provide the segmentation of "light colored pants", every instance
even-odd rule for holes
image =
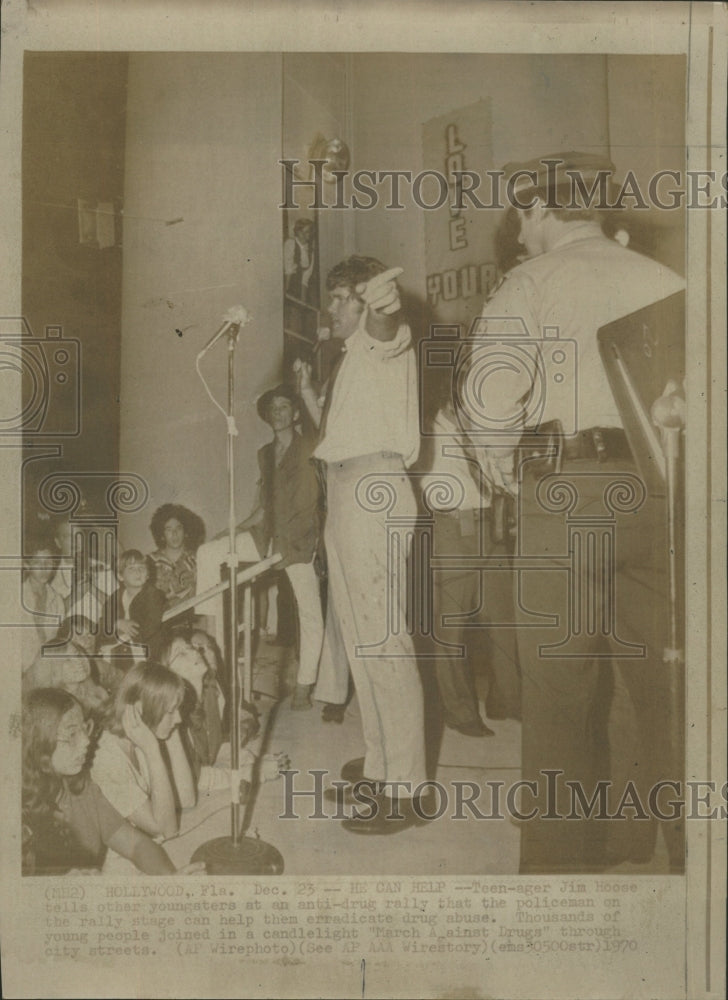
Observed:
[[[293,590],[297,605],[300,631],[300,650],[297,683],[301,685],[312,685],[316,682],[324,635],[324,626],[318,578],[312,562],[291,564],[284,568]]]
[[[221,564],[225,562],[229,549],[229,538],[225,536],[203,544],[197,551],[196,593],[200,594],[219,583]],[[195,613],[210,616],[214,619],[211,629],[220,649],[225,649],[225,639],[223,621],[223,595],[218,595],[195,606]],[[236,551],[242,562],[255,563],[261,559],[250,532],[241,532],[236,537]]]
[[[417,510],[414,495],[400,458],[378,455],[327,465],[327,516],[325,532],[330,592],[357,693],[366,748],[364,775],[373,780],[410,782],[410,791],[425,779],[424,713],[423,694],[412,641],[405,624],[405,573],[390,561],[386,510],[367,510],[357,495],[357,486],[367,475],[380,473],[396,497],[396,515],[414,519]],[[386,640],[386,655],[376,655],[376,646]]]
[[[324,638],[317,681],[313,696],[316,700],[337,705],[345,705],[348,693],[350,668],[347,654],[340,628],[339,621],[333,602],[330,584],[327,596],[327,609],[325,621]]]

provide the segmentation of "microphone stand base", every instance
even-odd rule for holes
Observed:
[[[248,875],[261,876],[282,874],[284,870],[284,859],[277,849],[259,838],[242,837],[236,846],[231,837],[221,837],[210,840],[199,846],[192,856],[191,862],[204,861],[208,875]]]

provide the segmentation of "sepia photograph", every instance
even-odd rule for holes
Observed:
[[[5,227],[11,262],[1,316],[3,493],[9,521],[1,559],[7,686],[2,936],[4,996],[721,997],[725,987],[725,749],[724,502],[725,279],[725,11],[715,4],[624,4],[625,24],[615,25],[610,4],[494,4],[488,13],[455,3],[453,33],[438,37],[444,4],[405,5],[398,16],[376,4],[320,6],[305,25],[299,8],[214,4],[220,20],[202,31],[203,5],[162,3],[114,14],[110,5],[9,4],[3,111],[17,208]],[[482,39],[456,34],[468,22]]]

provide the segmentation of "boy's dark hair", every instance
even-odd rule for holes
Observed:
[[[269,422],[269,412],[271,404],[275,398],[285,398],[290,402],[294,409],[300,416],[301,410],[301,403],[299,397],[292,387],[284,383],[268,390],[261,395],[256,402],[256,408],[259,416],[264,422]]]
[[[388,268],[377,258],[353,255],[333,267],[329,272],[326,279],[326,288],[330,291],[338,287],[346,287],[350,292],[355,293],[357,285],[368,281],[376,275],[384,272]]]
[[[117,571],[119,577],[130,564],[144,564],[149,568],[147,560],[143,553],[139,550],[135,549],[127,549],[121,553],[118,560]]]

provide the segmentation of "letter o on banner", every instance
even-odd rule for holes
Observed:
[[[447,201],[448,195],[448,185],[446,179],[439,171],[433,170],[425,170],[416,175],[413,182],[412,193],[413,199],[418,206],[423,209],[432,210],[440,208]],[[434,203],[430,204],[424,202],[422,196],[422,189],[423,181],[429,177],[434,177],[439,187],[439,197]]]

